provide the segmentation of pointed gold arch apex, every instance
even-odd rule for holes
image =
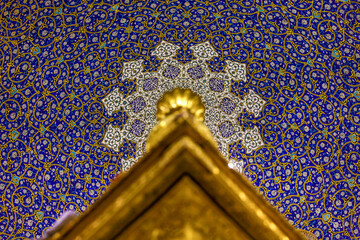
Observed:
[[[165,93],[158,103],[156,115],[159,121],[155,126],[150,133],[146,143],[146,151],[149,152],[153,148],[161,143],[164,137],[169,132],[173,131],[177,126],[177,120],[181,119],[185,119],[195,126],[198,131],[202,133],[213,146],[218,150],[218,146],[212,134],[203,122],[204,118],[205,107],[199,95],[198,95],[189,89],[176,88],[169,92]]]

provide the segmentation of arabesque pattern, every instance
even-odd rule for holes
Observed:
[[[243,163],[243,172],[253,184],[295,227],[310,231],[320,239],[360,239],[359,217],[360,207],[360,63],[360,3],[353,0],[193,0],[189,1],[157,0],[134,1],[130,0],[2,0],[0,5],[0,232],[2,239],[39,238],[65,210],[73,209],[82,212],[99,197],[117,174],[130,167],[140,148],[123,133],[132,131],[135,136],[143,136],[148,126],[138,118],[132,118],[132,111],[140,113],[147,97],[134,99],[139,89],[137,81],[145,83],[144,93],[153,91],[161,79],[178,80],[184,72],[179,66],[186,66],[205,58],[201,65],[195,65],[185,73],[199,81],[207,73],[221,76],[232,75],[226,86],[216,77],[210,79],[213,96],[218,96],[217,91],[228,89],[232,97],[221,102],[224,116],[232,114],[235,101],[244,99],[253,93],[267,103],[256,113],[242,111],[220,123],[225,137],[232,133],[231,124],[238,122],[243,131],[254,129],[258,132],[264,145],[250,152],[243,145],[244,140],[233,141],[228,147],[228,157],[232,166]],[[168,58],[174,51],[156,51],[163,42],[171,43],[176,52],[173,58]],[[115,130],[113,138],[121,140],[103,144],[111,125]],[[106,109],[103,100],[114,93],[114,109]],[[227,72],[232,64],[246,64],[246,71],[240,67]],[[214,51],[206,51],[199,49],[207,42]],[[139,79],[146,74],[152,76],[161,71],[162,76]],[[166,56],[174,65],[166,65]],[[132,99],[128,105],[122,102]],[[257,104],[250,100],[247,104]]]
[[[124,99],[117,88],[102,100],[109,115],[123,108],[130,118],[122,129],[114,127],[110,124],[102,142],[118,152],[124,138],[136,143],[136,159],[123,160],[123,170],[127,169],[129,165],[124,162],[135,162],[143,153],[147,137],[152,128],[156,123],[156,109],[157,103],[164,93],[176,88],[190,89],[200,96],[205,105],[205,118],[204,123],[208,126],[218,143],[225,158],[229,159],[229,145],[241,141],[248,154],[264,145],[257,128],[242,130],[237,119],[238,115],[245,109],[257,117],[266,102],[251,90],[242,100],[233,95],[230,88],[231,82],[242,80],[246,82],[246,74],[245,65],[228,60],[224,73],[212,73],[205,63],[218,55],[211,45],[207,42],[190,47],[196,58],[188,63],[182,64],[173,59],[179,47],[170,43],[162,41],[152,54],[163,61],[157,72],[144,72],[142,64],[143,60],[133,61],[124,64],[123,82],[128,78],[136,79],[137,91]],[[237,171],[242,172],[243,160],[229,160]]]

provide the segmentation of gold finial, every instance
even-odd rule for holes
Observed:
[[[165,93],[158,103],[157,108],[157,112],[156,114],[159,121],[154,127],[150,133],[147,140],[146,145],[146,150],[147,152],[155,146],[159,144],[160,140],[169,132],[173,131],[176,127],[176,123],[178,119],[186,119],[191,122],[200,133],[208,139],[210,143],[217,147],[217,143],[215,142],[211,133],[207,127],[203,123],[204,117],[205,107],[200,98],[197,94],[188,89],[175,89],[171,91],[166,93]]]
[[[178,111],[184,109],[188,110],[197,120],[202,121],[204,120],[204,116],[205,108],[199,96],[188,89],[180,89],[178,88],[166,93],[165,93],[158,103],[157,110],[157,116],[158,120],[162,120],[173,113]]]

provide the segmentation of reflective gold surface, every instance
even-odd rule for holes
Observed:
[[[129,226],[117,239],[137,240],[146,235],[150,236],[150,239],[157,240],[174,239],[193,239],[216,240],[214,239],[231,240],[250,239],[248,235],[244,234],[243,231],[239,230],[239,226],[220,208],[212,200],[189,176],[183,176],[172,188],[147,211],[137,219],[135,223]]]
[[[203,124],[205,108],[199,96],[188,89],[175,89],[171,91],[166,93],[165,93],[163,97],[159,100],[157,108],[157,117],[159,121],[150,133],[146,145],[146,151],[148,151],[155,146],[159,144],[163,144],[160,142],[165,139],[162,137],[170,132],[175,130],[178,126],[176,122],[182,119],[187,119],[204,137],[206,137],[210,144],[211,144],[217,149],[217,144],[212,135],[209,129]]]
[[[205,108],[202,102],[200,97],[189,89],[175,89],[171,91],[166,93],[165,93],[158,103],[156,116],[158,120],[162,120],[173,113],[181,109],[186,109],[189,113],[193,115],[196,120],[203,121],[204,117]]]
[[[302,230],[297,230],[308,240],[318,240],[318,238],[312,233],[308,231]]]
[[[121,174],[104,195],[85,213],[77,220],[69,224],[50,239],[66,239],[71,240],[102,239],[233,239],[297,240],[303,238],[283,217],[258,194],[250,183],[242,176],[228,168],[226,160],[222,158],[207,128],[185,108],[171,113],[163,119],[155,129],[150,139],[152,141],[150,149],[137,164],[125,174]]]

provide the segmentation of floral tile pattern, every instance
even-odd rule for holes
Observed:
[[[212,46],[207,42],[191,47],[196,58],[185,65],[173,59],[179,47],[164,41],[155,49],[156,57],[163,61],[157,72],[144,72],[144,67],[139,62],[131,62],[125,66],[123,71],[135,73],[131,76],[136,79],[137,91],[123,99],[117,88],[103,99],[106,110],[111,114],[124,108],[130,119],[125,124],[122,130],[115,128],[110,124],[102,142],[117,152],[122,142],[121,135],[129,140],[136,143],[136,159],[122,160],[134,162],[143,154],[146,140],[151,129],[156,123],[156,109],[157,103],[164,93],[175,88],[189,88],[200,96],[205,105],[205,123],[212,132],[219,145],[224,157],[232,162],[236,162],[236,169],[242,173],[244,162],[240,160],[233,160],[229,159],[229,145],[243,140],[242,144],[247,150],[247,154],[264,145],[264,144],[258,131],[253,129],[242,130],[237,119],[238,115],[245,110],[258,116],[266,102],[250,89],[243,101],[231,93],[230,82],[238,80],[235,76],[246,81],[245,72],[238,74],[238,69],[245,69],[244,64],[229,61],[224,73],[212,73],[208,68],[205,62],[217,54]]]
[[[191,0],[187,1],[159,0],[2,0],[0,5],[0,234],[2,239],[38,238],[67,210],[83,211],[99,197],[115,176],[133,165],[144,149],[135,139],[145,139],[155,115],[153,108],[160,94],[176,86],[191,87],[200,94],[208,106],[207,124],[217,137],[221,151],[230,161],[229,165],[242,171],[265,198],[297,228],[310,231],[320,239],[358,239],[360,235],[359,221],[360,201],[360,3],[353,0]]]

